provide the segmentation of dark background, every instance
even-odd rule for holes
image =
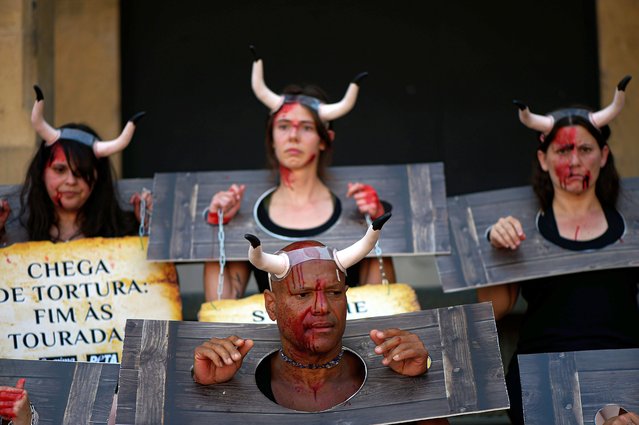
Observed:
[[[316,83],[325,89],[333,102],[341,99],[351,78],[361,71],[369,71],[354,111],[337,121],[334,166],[444,161],[448,195],[527,184],[537,136],[520,124],[512,98],[522,99],[538,114],[575,103],[599,107],[599,86],[595,0],[536,0],[530,3],[509,0],[383,1],[331,0],[308,2],[285,0],[160,2],[149,0],[121,1],[123,121],[139,110],[149,111],[124,155],[124,177],[152,177],[154,172],[254,169],[265,167],[263,140],[267,110],[253,95],[250,86],[251,55],[247,46],[253,43],[264,60],[266,83],[276,93],[289,83]]]

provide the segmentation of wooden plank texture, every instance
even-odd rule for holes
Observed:
[[[21,185],[0,185],[0,198],[8,199],[11,209],[10,215],[5,226],[6,234],[0,237],[0,247],[19,242],[24,242],[28,241],[28,236],[26,231],[20,223],[19,219],[20,209],[20,195]],[[120,197],[120,205],[125,210],[131,210],[134,208],[128,202],[131,196],[137,192],[141,192],[143,188],[151,190],[153,183],[153,179],[122,179],[117,182],[117,186]]]
[[[25,387],[28,391],[30,400],[34,405],[40,417],[40,425],[49,424],[53,425],[66,424],[107,424],[109,414],[117,385],[119,366],[114,364],[25,360],[0,359],[0,385],[7,385],[14,386],[18,378],[26,378]]]
[[[243,237],[246,232],[259,236],[267,253],[281,249],[284,240],[271,235],[254,220],[254,207],[259,197],[276,185],[271,172],[264,170],[248,171],[225,171],[215,172],[156,174],[154,180],[154,216],[151,225],[148,259],[154,261],[200,261],[218,259],[220,255],[216,226],[212,226],[205,222],[204,213],[208,208],[211,198],[216,192],[227,189],[231,183],[245,184],[246,188],[240,211],[229,224],[224,226],[226,258],[230,260],[247,260],[247,243]],[[362,181],[375,187],[381,198],[392,205],[393,217],[384,227],[381,245],[383,252],[390,255],[431,254],[450,253],[447,218],[445,183],[442,163],[424,164],[338,167],[330,168],[325,183],[341,201],[342,213],[335,225],[317,237],[324,243],[340,250],[358,239],[365,233],[366,223],[352,199],[345,196],[348,182]]]
[[[623,240],[599,250],[585,251],[572,251],[559,247],[544,239],[536,228],[535,220],[538,206],[531,187],[521,187],[448,198],[448,207],[451,255],[437,256],[437,267],[444,292],[453,292],[473,288],[527,280],[582,271],[639,266],[639,178],[623,179],[619,210],[623,214],[627,227]],[[486,230],[500,218],[509,215],[519,218],[527,238],[516,251],[494,249],[485,237]]]
[[[508,401],[491,304],[484,303],[457,307],[351,321],[347,325],[343,344],[358,354],[366,365],[367,378],[362,388],[350,400],[327,411],[309,414],[290,410],[271,402],[256,388],[254,372],[262,359],[279,349],[279,335],[276,325],[152,321],[128,320],[123,360],[121,364],[117,424],[185,424],[208,423],[243,424],[251,423],[272,424],[323,424],[327,423],[380,424],[473,413],[508,408]],[[194,348],[212,336],[225,337],[232,334],[253,339],[255,344],[235,377],[223,385],[204,386],[194,383],[190,375]],[[381,360],[373,351],[374,345],[369,336],[370,328],[384,329],[389,327],[398,327],[412,331],[422,338],[430,352],[433,366],[425,376],[411,378],[400,376],[381,364]],[[166,363],[143,354],[147,351],[146,344],[160,344],[143,336],[149,332],[159,335],[166,332],[167,344]],[[143,384],[139,377],[151,373],[163,375],[165,389]],[[163,401],[162,413],[148,411],[158,408],[156,399]],[[145,418],[156,415],[153,420]]]
[[[617,404],[631,411],[639,412],[639,349],[619,349],[521,355],[518,356],[522,389],[525,425],[559,424],[564,425],[593,425],[596,412],[607,404]]]

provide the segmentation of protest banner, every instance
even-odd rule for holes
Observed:
[[[126,237],[122,238],[90,238],[55,244],[47,241],[18,243],[0,250],[0,357],[19,359],[45,359],[118,363],[121,358],[125,324],[128,318],[182,320],[181,302],[175,266],[171,263],[152,263],[146,261],[147,238]]]

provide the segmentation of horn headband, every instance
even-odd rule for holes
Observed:
[[[597,112],[593,112],[586,109],[576,108],[562,109],[547,115],[540,115],[532,113],[526,104],[516,100],[512,101],[519,109],[519,117],[521,122],[529,128],[541,132],[543,136],[547,136],[552,130],[556,122],[564,118],[572,116],[584,119],[592,124],[598,131],[613,120],[621,111],[625,102],[625,89],[632,77],[629,75],[623,78],[617,85],[613,101],[605,108]]]
[[[271,114],[276,113],[284,104],[291,103],[299,103],[309,107],[318,113],[319,118],[324,122],[328,122],[341,117],[350,112],[355,105],[359,90],[359,84],[369,73],[363,72],[357,75],[349,85],[345,95],[341,101],[331,104],[327,104],[316,98],[310,96],[300,95],[279,95],[270,90],[266,84],[264,78],[263,63],[262,59],[258,57],[254,47],[250,46],[254,59],[252,70],[251,83],[253,91],[257,98],[269,109]]]
[[[263,252],[260,239],[250,233],[244,236],[250,243],[248,254],[249,260],[256,268],[268,272],[270,276],[269,283],[280,281],[287,277],[293,266],[312,260],[318,260],[333,261],[336,265],[338,270],[346,274],[346,269],[363,259],[373,249],[379,238],[381,229],[385,222],[391,217],[391,213],[386,213],[371,223],[364,237],[350,246],[342,250],[338,250],[324,246],[311,245],[290,251],[279,251],[276,255]]]
[[[44,140],[46,146],[50,146],[61,139],[74,141],[90,147],[98,158],[102,157],[106,157],[123,150],[130,142],[133,136],[137,123],[147,112],[139,112],[129,119],[122,132],[118,138],[108,141],[101,141],[97,139],[90,133],[77,129],[73,129],[67,128],[57,129],[48,124],[44,118],[44,99],[42,91],[39,86],[34,85],[34,89],[36,93],[36,100],[33,107],[31,117],[32,126],[40,137]]]

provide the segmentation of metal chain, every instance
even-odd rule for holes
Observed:
[[[375,245],[374,251],[378,261],[380,273],[382,278],[382,285],[388,285],[389,283],[385,270],[382,255],[382,250],[379,244],[379,239]],[[364,216],[369,227],[373,223],[369,213]]]
[[[141,246],[141,249],[144,249],[143,237],[144,237],[146,233],[145,229],[146,225],[146,217],[147,213],[146,208],[146,202],[145,198],[141,195],[140,206],[140,224],[138,233]],[[145,189],[143,189],[143,195]]]
[[[222,209],[218,209],[218,220],[219,224],[218,231],[218,238],[220,254],[219,263],[220,270],[218,280],[217,294],[218,300],[221,300],[224,284],[224,270],[226,262],[225,247],[224,243],[225,241],[225,237],[223,225],[223,213]]]

